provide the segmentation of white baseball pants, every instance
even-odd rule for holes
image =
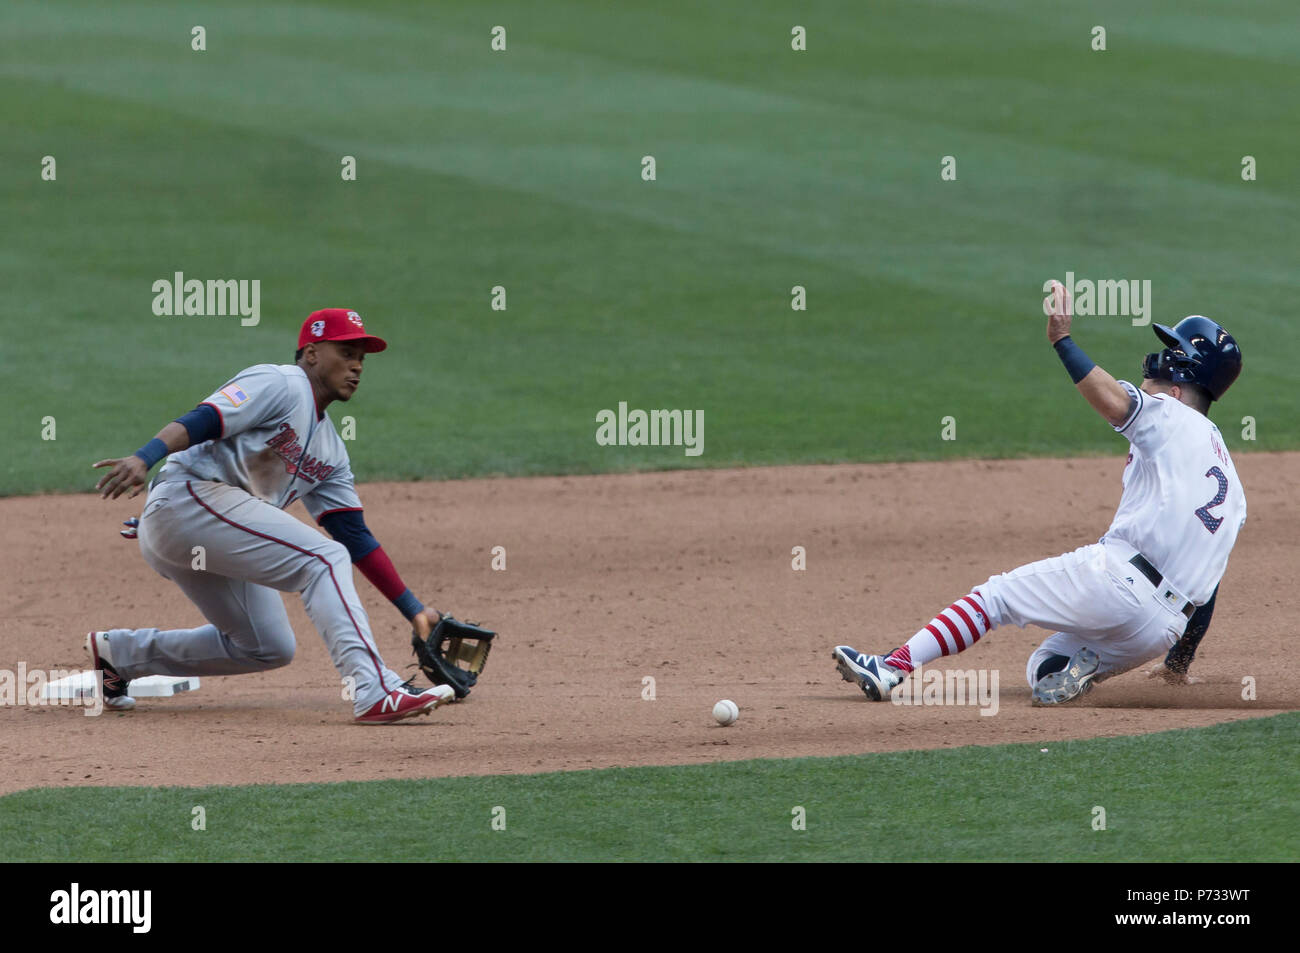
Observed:
[[[1180,610],[1159,594],[1170,588],[1166,582],[1159,590],[1128,561],[1138,552],[1130,545],[1112,537],[1060,556],[1038,561],[993,577],[976,588],[990,614],[992,625],[1012,624],[1022,627],[1031,624],[1057,630],[1030,655],[1025,674],[1032,687],[1039,666],[1051,655],[1071,656],[1082,646],[1097,652],[1101,662],[1096,681],[1118,674],[1165,654],[1184,632],[1188,620]]]

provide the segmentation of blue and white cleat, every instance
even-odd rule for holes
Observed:
[[[841,645],[833,649],[833,657],[836,661],[836,666],[844,680],[857,683],[869,699],[875,701],[885,701],[889,696],[890,692],[906,678],[907,673],[886,664],[881,656],[862,654],[849,646]]]
[[[1037,706],[1058,705],[1072,700],[1090,691],[1100,663],[1098,654],[1085,647],[1078,649],[1064,669],[1044,675],[1033,687],[1032,703]]]

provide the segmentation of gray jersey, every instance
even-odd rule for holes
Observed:
[[[402,676],[385,666],[356,587],[349,548],[283,511],[297,498],[317,520],[331,511],[360,509],[346,450],[329,417],[318,412],[308,376],[300,366],[262,364],[244,370],[203,401],[221,417],[220,435],[169,457],[161,476],[152,484],[138,527],[142,557],[161,575],[177,584],[205,617],[207,624],[181,629],[116,629],[102,635],[111,645],[113,667],[127,680],[150,675],[229,675],[273,669],[292,660],[296,642],[280,593],[299,592],[307,613],[324,640],[357,717],[382,718],[410,700]]]
[[[311,385],[303,369],[296,365],[261,364],[245,369],[202,402],[216,410],[222,422],[221,436],[169,456],[165,468],[165,479],[189,477],[233,485],[282,510],[298,498],[316,520],[328,512],[361,508],[346,450],[327,413],[318,415]]]

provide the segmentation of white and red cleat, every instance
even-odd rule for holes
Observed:
[[[385,724],[416,716],[427,714],[436,708],[454,699],[455,695],[454,690],[448,685],[434,687],[418,692],[411,692],[402,687],[394,689],[363,713],[355,717],[355,722],[361,724]]]
[[[110,648],[105,631],[90,631],[86,638],[86,647],[91,656],[93,667],[101,676],[100,685],[102,689],[104,707],[116,711],[129,711],[135,708],[135,700],[127,693],[129,682],[121,677],[112,665]]]

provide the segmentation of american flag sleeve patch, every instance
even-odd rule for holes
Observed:
[[[227,399],[234,407],[238,407],[249,399],[245,392],[237,385],[231,384],[221,389],[219,393]]]

